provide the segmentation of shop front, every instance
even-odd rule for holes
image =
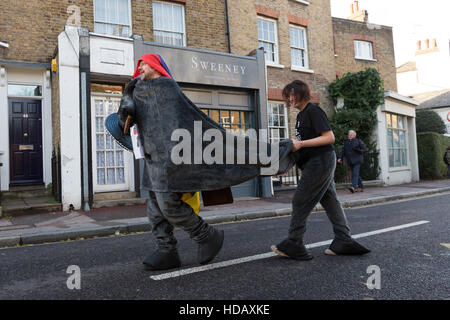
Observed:
[[[125,150],[105,131],[104,120],[110,113],[117,112],[124,86],[130,81],[138,60],[144,53],[156,53],[163,57],[173,76],[184,92],[202,111],[228,130],[236,134],[243,134],[249,129],[267,128],[266,98],[266,80],[264,54],[262,50],[257,50],[254,56],[240,56],[224,53],[174,46],[164,46],[142,41],[139,37],[131,38],[121,38],[90,33],[86,30],[66,26],[66,31],[59,36],[57,57],[58,63],[57,86],[59,109],[59,122],[54,122],[54,131],[58,132],[58,142],[60,146],[61,170],[61,200],[64,211],[71,208],[89,210],[102,201],[131,198],[143,199],[148,196],[140,184],[144,165],[143,160],[135,160],[132,153]],[[234,198],[269,196],[273,195],[270,177],[254,179],[232,188]]]
[[[264,58],[262,50],[257,50],[255,56],[239,56],[230,54],[180,47],[168,47],[136,40],[135,45],[135,62],[145,53],[154,53],[162,56],[171,71],[172,75],[188,98],[193,102],[206,114],[215,121],[234,134],[244,134],[250,128],[254,129],[267,128],[265,66]],[[256,178],[231,188],[235,198],[272,196],[272,187],[270,178]],[[142,176],[143,163],[140,163],[140,173]]]
[[[377,110],[378,124],[376,132],[379,148],[379,155],[381,171],[380,178],[385,185],[394,185],[419,181],[419,171],[415,119],[418,102],[410,98],[401,95],[392,91],[385,91],[385,99],[383,104],[379,106]]]

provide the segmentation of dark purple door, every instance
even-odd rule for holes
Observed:
[[[9,111],[9,130],[10,152],[10,184],[29,183],[38,183],[43,182],[42,138],[41,101],[37,100],[17,99],[12,98],[8,99]]]

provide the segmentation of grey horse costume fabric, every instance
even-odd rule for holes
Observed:
[[[224,144],[222,163],[207,164],[202,161],[200,164],[194,164],[194,154],[189,165],[188,163],[175,164],[171,159],[172,150],[180,141],[172,141],[172,132],[177,129],[184,129],[188,131],[191,137],[194,137],[194,121],[201,121],[201,131],[202,137],[206,130],[211,129],[220,130],[224,137],[228,134],[226,130],[206,115],[192,102],[187,98],[174,80],[166,77],[162,77],[154,79],[143,81],[139,78],[132,79],[125,89],[118,113],[123,122],[126,117],[125,109],[134,110],[133,121],[137,124],[145,155],[145,166],[142,184],[145,189],[157,192],[190,192],[204,190],[216,190],[236,185],[260,175],[260,168],[269,166],[259,161],[255,164],[249,164],[248,160],[251,151],[249,147],[250,139],[246,137],[245,164],[227,164],[225,159],[227,152]],[[278,173],[282,173],[290,169],[295,163],[294,154],[290,152],[293,145],[291,140],[283,140],[277,146],[279,153],[279,168]],[[210,141],[202,141],[202,150],[212,142]],[[194,139],[191,139],[191,150],[194,150]],[[237,155],[238,149],[234,143],[234,154]],[[270,155],[270,146],[267,142],[267,150]]]

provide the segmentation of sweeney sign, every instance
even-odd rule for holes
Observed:
[[[258,60],[256,57],[240,56],[224,53],[200,50],[191,48],[171,47],[135,40],[134,48],[135,52],[135,61],[138,61],[143,54],[150,53],[160,54],[163,58],[168,66],[174,78],[177,82],[214,85],[257,89],[265,87],[264,83],[265,79],[265,63],[263,59]],[[263,53],[260,57],[264,58]]]

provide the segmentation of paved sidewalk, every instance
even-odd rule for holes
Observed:
[[[0,247],[24,245],[113,235],[123,233],[141,232],[150,231],[150,227],[145,210],[145,206],[129,206],[97,209],[88,212],[79,211],[65,212],[58,212],[10,218],[6,217],[0,218]],[[200,214],[208,223],[219,223],[279,216],[291,214],[291,201],[294,190],[277,191],[273,198],[254,198],[237,200],[233,204],[207,207],[201,207]],[[344,208],[368,205],[390,201],[440,193],[450,193],[450,179],[445,180],[425,181],[415,183],[382,187],[367,187],[364,192],[351,194],[347,189],[336,190]],[[320,204],[314,211],[321,210]]]

